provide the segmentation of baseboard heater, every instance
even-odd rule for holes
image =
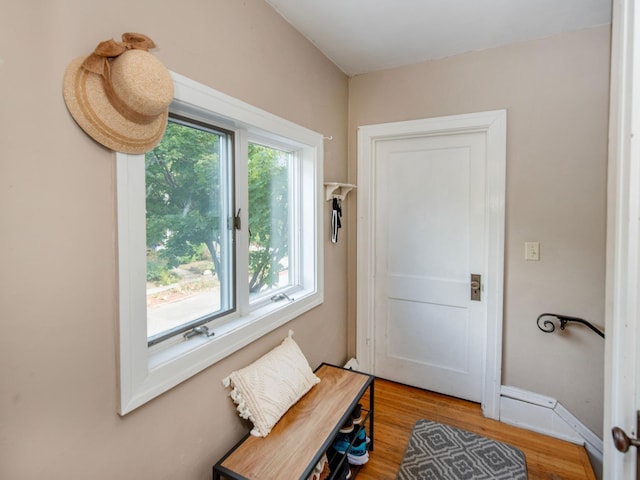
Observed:
[[[357,370],[359,369],[359,365],[358,360],[352,357],[345,363],[344,368],[352,370]]]

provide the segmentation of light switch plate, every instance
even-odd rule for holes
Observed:
[[[540,249],[539,242],[525,242],[525,260],[530,261],[540,261]]]

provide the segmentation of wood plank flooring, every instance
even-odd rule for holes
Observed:
[[[480,405],[470,402],[433,393],[380,379],[375,379],[375,406],[374,451],[370,453],[370,461],[361,468],[357,475],[357,480],[394,480],[399,467],[414,424],[418,419],[427,419],[443,423],[488,437],[516,447],[523,451],[526,457],[529,480],[596,480],[585,449],[577,445],[511,426],[482,416]],[[369,401],[364,398],[365,406]]]

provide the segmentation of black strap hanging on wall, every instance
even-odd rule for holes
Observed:
[[[341,227],[342,205],[343,200],[345,199],[350,191],[356,188],[355,185],[344,183],[329,182],[324,184],[325,188],[325,199],[332,202],[332,214],[331,223],[332,227],[331,242],[336,244],[338,241],[338,231]]]
[[[334,197],[332,201],[332,235],[331,239],[332,243],[337,243],[338,239],[338,231],[341,227],[341,221],[340,219],[342,214],[341,203],[339,199]]]

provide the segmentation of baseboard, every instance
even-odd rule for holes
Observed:
[[[557,415],[565,421],[568,425],[572,427],[577,434],[582,437],[585,443],[585,447],[589,453],[602,463],[603,459],[603,440],[598,437],[595,433],[588,428],[566,409],[562,404],[558,403],[554,410]]]
[[[593,457],[601,462],[603,458],[603,443],[601,439],[573,415],[555,399],[517,388],[508,386],[501,386],[500,421],[509,424],[584,446]]]

